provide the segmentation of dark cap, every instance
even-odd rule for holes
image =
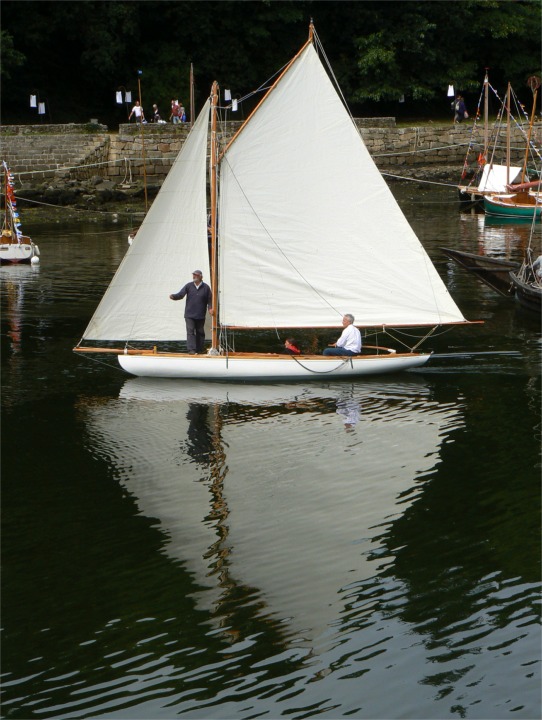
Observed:
[[[191,274],[196,275],[198,275],[202,277],[203,274],[201,270],[196,270]]]

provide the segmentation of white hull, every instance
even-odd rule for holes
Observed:
[[[300,357],[255,355],[233,356],[224,356],[172,354],[163,354],[119,355],[118,359],[122,368],[131,374],[142,377],[180,378],[222,380],[262,380],[329,379],[397,372],[422,366],[430,359],[430,354],[393,354],[369,355],[343,358],[339,357],[305,356]]]
[[[39,251],[37,247],[34,243],[26,243],[2,243],[0,246],[0,262],[3,264],[11,264],[30,263],[33,257],[39,257]]]

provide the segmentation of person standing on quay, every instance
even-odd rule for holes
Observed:
[[[177,124],[180,122],[179,113],[180,106],[178,100],[172,99],[171,104],[171,109],[170,120],[173,124]]]
[[[454,124],[461,123],[464,119],[468,118],[468,115],[463,97],[459,93],[456,97],[454,108]]]
[[[136,100],[128,119],[129,122],[134,114],[136,123],[142,123],[144,119],[144,115],[142,106],[140,105],[140,101]]]
[[[155,123],[159,123],[161,120],[161,116],[160,116],[158,108],[156,104],[153,104],[153,116],[151,122]]]
[[[205,339],[205,319],[207,310],[213,316],[211,287],[202,281],[202,274],[201,270],[195,270],[192,275],[194,280],[188,283],[178,292],[169,296],[173,300],[178,300],[182,299],[186,296],[185,312],[184,315],[186,324],[187,340],[187,349],[189,354],[195,354],[203,352]]]

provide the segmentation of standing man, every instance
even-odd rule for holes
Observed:
[[[170,122],[171,120],[173,124],[178,124],[180,121],[178,113],[179,111],[179,101],[174,99],[172,99],[171,104],[171,109]]]
[[[345,314],[342,320],[342,324],[344,329],[339,339],[329,347],[324,350],[323,355],[346,356],[354,356],[361,352],[362,341],[360,331],[353,325],[354,321],[354,316],[350,314]]]
[[[135,115],[135,123],[142,123],[144,119],[144,113],[139,100],[136,100],[134,105],[128,118],[130,122],[132,115]]]
[[[456,97],[456,100],[454,108],[455,113],[454,116],[454,124],[461,123],[466,118],[468,118],[468,114],[466,110],[466,106],[463,98],[459,93]]]
[[[184,314],[186,324],[187,338],[187,349],[189,354],[195,354],[203,352],[205,337],[205,331],[204,327],[207,308],[213,316],[211,288],[207,284],[202,281],[202,274],[201,270],[197,270],[192,273],[193,281],[186,284],[178,293],[170,294],[170,299],[175,300],[183,299],[186,295],[185,313]]]

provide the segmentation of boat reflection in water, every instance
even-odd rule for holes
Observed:
[[[392,561],[378,556],[386,529],[414,502],[440,458],[441,447],[463,423],[460,403],[435,401],[430,386],[416,377],[406,382],[312,385],[242,385],[142,379],[127,380],[116,399],[82,398],[78,406],[94,453],[105,459],[144,516],[156,518],[164,537],[162,552],[189,570],[198,588],[194,601],[225,634],[234,635],[227,608],[233,594],[241,592],[250,597],[253,613],[278,628],[285,642],[301,642],[320,652],[330,640],[348,605],[348,585],[377,575]]]
[[[23,387],[29,380],[25,377],[23,353],[23,325],[25,321],[25,307],[28,291],[39,278],[40,270],[39,265],[21,264],[13,264],[0,266],[0,277],[2,284],[2,311],[6,329],[5,334],[2,339],[2,351],[7,362],[6,371],[9,375],[9,386],[11,391],[18,387]],[[12,392],[3,392],[2,401],[6,406],[13,402]],[[26,317],[29,312],[26,308]]]
[[[536,232],[534,223],[527,225],[512,221],[507,222],[502,218],[493,218],[489,216],[474,216],[479,227],[477,252],[471,252],[454,248],[441,248],[443,253],[501,295],[516,298],[520,306],[539,313],[542,311],[542,276],[539,268],[542,249],[540,232]]]

